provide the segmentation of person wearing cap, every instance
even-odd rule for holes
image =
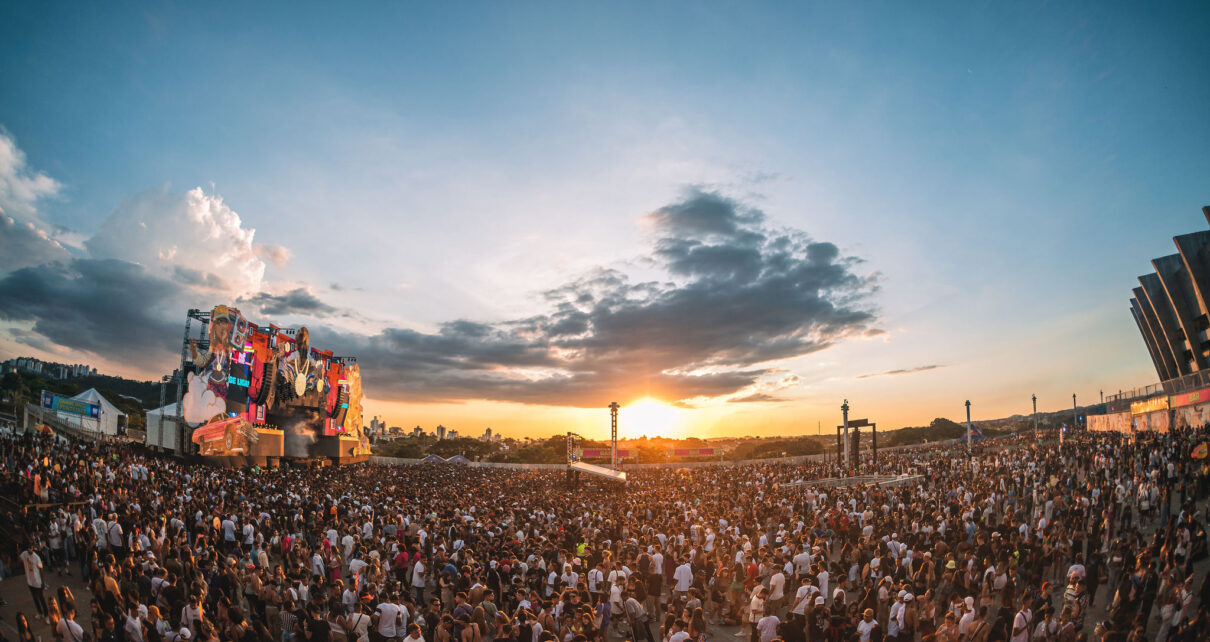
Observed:
[[[871,642],[872,634],[879,625],[878,621],[874,617],[874,609],[867,608],[863,611],[861,619],[857,624],[856,629],[859,642]]]
[[[975,619],[975,599],[971,596],[966,596],[963,600],[963,613],[959,621],[958,627],[959,633],[965,640],[969,635],[971,626]]]

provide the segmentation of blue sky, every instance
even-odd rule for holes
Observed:
[[[1084,396],[1150,382],[1155,376],[1127,309],[1129,292],[1154,256],[1173,252],[1171,236],[1205,228],[1198,208],[1210,202],[1209,6],[1204,3],[952,4],[553,3],[373,4],[264,4],[55,6],[11,3],[0,10],[0,124],[24,157],[23,172],[51,177],[58,187],[5,209],[86,239],[127,208],[154,217],[157,205],[198,187],[233,210],[258,243],[284,248],[291,258],[238,281],[275,295],[302,289],[325,304],[357,314],[317,321],[300,312],[286,321],[326,324],[335,333],[370,337],[388,327],[432,334],[456,318],[494,325],[547,312],[542,293],[599,267],[617,269],[637,280],[666,278],[646,215],[699,190],[763,212],[769,228],[798,230],[863,260],[852,272],[877,278],[877,291],[861,295],[883,335],[837,337],[826,350],[787,353],[750,366],[795,376],[789,384],[744,389],[780,400],[730,405],[699,395],[702,431],[797,431],[801,425],[832,421],[843,396],[903,425],[959,413],[965,397],[992,417],[1026,410],[1029,393],[1064,407],[1073,391]],[[435,398],[366,380],[376,410],[405,424],[437,419],[479,427],[503,412],[567,420],[557,408],[580,403],[552,396],[549,405],[498,393],[489,401],[443,389]],[[3,354],[28,353],[39,337],[0,336]],[[101,341],[81,359],[120,361]],[[183,294],[200,308],[213,304],[214,292]],[[78,352],[42,334],[41,349]],[[942,366],[896,377],[859,375]],[[30,315],[9,324],[38,335]],[[524,364],[494,364],[532,380]],[[153,358],[131,374],[156,370]],[[146,258],[106,255],[142,265]]]

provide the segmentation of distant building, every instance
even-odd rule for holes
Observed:
[[[417,438],[423,437],[425,434],[424,430],[418,425],[413,428],[411,432],[411,436]]]
[[[450,430],[446,432],[445,437],[447,439],[459,439],[459,434],[457,430]]]
[[[84,364],[64,364],[52,362],[47,362],[31,357],[19,357],[3,362],[3,371],[22,371],[48,378],[58,380],[97,375],[97,369]]]
[[[442,440],[446,439],[447,431],[444,426],[439,424],[436,429],[437,439]]]
[[[483,435],[478,439],[481,441],[490,443],[495,441],[496,439],[493,435],[492,429],[489,427],[487,427]]]

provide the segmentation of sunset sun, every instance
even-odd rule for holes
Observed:
[[[651,397],[645,397],[621,409],[619,413],[619,432],[629,437],[649,436],[679,437],[681,433],[687,411],[670,405]]]

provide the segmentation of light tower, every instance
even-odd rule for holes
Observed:
[[[616,470],[617,468],[617,420],[619,405],[615,400],[608,407],[611,412],[611,467]]]
[[[965,402],[967,424],[966,429],[966,444],[968,452],[969,453],[972,447],[972,429],[970,411],[971,402],[967,399]]]
[[[1037,398],[1035,393],[1032,397],[1033,406],[1034,430],[1034,434],[1035,442],[1038,438],[1038,427],[1037,404]]]
[[[843,415],[843,465],[846,469],[850,464],[850,452],[849,429],[849,421],[848,416],[849,406],[846,398],[841,407]]]

